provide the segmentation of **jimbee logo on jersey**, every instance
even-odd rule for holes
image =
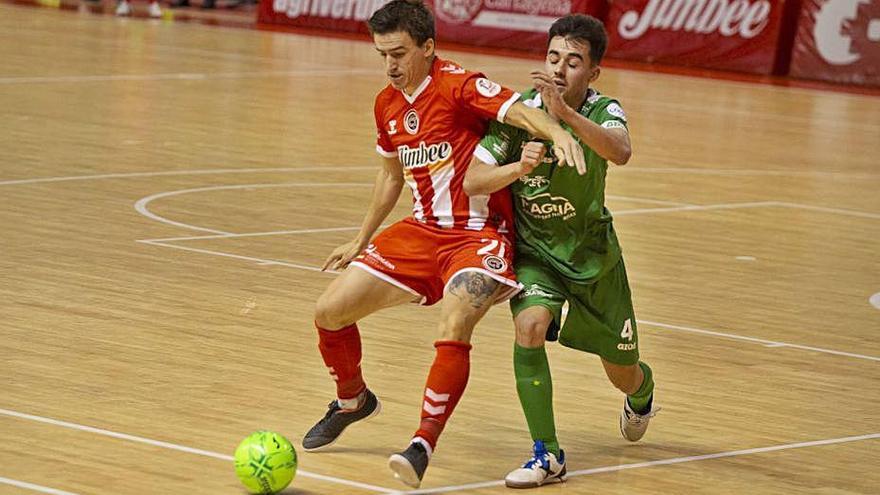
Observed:
[[[482,258],[482,263],[485,268],[495,273],[504,273],[507,269],[508,266],[506,261],[502,258],[498,256],[494,255],[487,255]]]
[[[489,80],[484,78],[478,78],[475,83],[478,93],[485,97],[490,98],[497,96],[501,91],[501,87],[500,85]]]
[[[418,114],[415,109],[411,109],[404,115],[404,128],[409,134],[414,135],[418,133],[420,123]]]

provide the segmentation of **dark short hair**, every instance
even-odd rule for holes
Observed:
[[[595,64],[599,64],[605,53],[607,45],[607,34],[601,21],[594,17],[582,14],[573,14],[560,18],[553,23],[549,31],[548,42],[557,36],[589,43],[591,61]]]
[[[424,5],[423,0],[392,0],[374,13],[368,21],[368,26],[371,34],[386,34],[401,31],[408,33],[419,46],[423,45],[427,40],[435,37],[435,29],[433,13]]]

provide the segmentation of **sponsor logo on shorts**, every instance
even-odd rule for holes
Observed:
[[[487,79],[483,78],[478,78],[475,83],[477,91],[483,96],[489,98],[495,97],[500,93],[502,89],[500,85]]]
[[[531,284],[528,288],[519,294],[518,298],[523,298],[533,296],[538,296],[554,300],[555,296],[544,290],[540,285],[536,284]]]
[[[508,266],[506,261],[502,258],[498,256],[494,255],[488,255],[483,257],[482,262],[483,266],[487,269],[495,273],[504,273],[507,269]]]
[[[364,256],[371,258],[380,264],[391,270],[396,270],[396,266],[392,263],[386,259],[378,252],[377,248],[374,244],[370,244],[364,251]]]
[[[411,109],[404,115],[404,126],[406,130],[409,134],[414,135],[418,133],[420,122],[418,114],[415,109]]]
[[[577,212],[574,206],[567,198],[560,196],[553,196],[549,193],[543,193],[531,196],[522,196],[518,198],[522,209],[526,213],[535,218],[544,220],[554,218],[559,218],[567,220],[577,215]]]
[[[637,343],[620,343],[617,345],[617,349],[623,351],[631,351],[636,349],[637,347]]]

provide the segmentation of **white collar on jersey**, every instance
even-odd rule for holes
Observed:
[[[400,90],[403,96],[409,104],[413,104],[420,95],[425,91],[432,80],[432,76],[428,75],[421,84],[417,87],[412,96],[406,94],[405,90]]]

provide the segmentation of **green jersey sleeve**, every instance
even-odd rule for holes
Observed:
[[[487,132],[475,149],[474,154],[477,158],[486,163],[492,165],[505,165],[511,162],[519,159],[519,149],[521,148],[522,136],[522,132],[518,128],[495,121],[491,121]]]
[[[595,112],[591,119],[604,128],[620,128],[627,129],[627,119],[624,111],[617,100],[605,97],[601,97],[593,112]]]

